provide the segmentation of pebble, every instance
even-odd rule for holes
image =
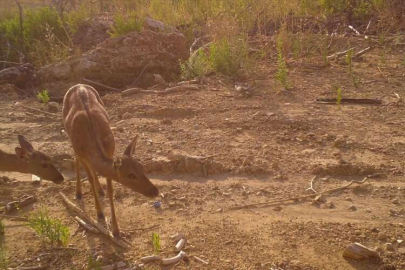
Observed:
[[[398,204],[397,205],[399,204],[399,199],[398,198],[394,198],[391,202],[394,204]]]
[[[395,251],[395,247],[391,244],[393,243],[385,243],[383,246],[384,250],[388,251],[393,252]]]
[[[388,238],[387,237],[383,232],[379,232],[378,235],[378,240],[383,241],[384,241]]]
[[[327,201],[327,199],[325,195],[321,194],[322,195],[319,195],[315,197],[315,201],[319,202],[320,203],[326,203]]]
[[[357,207],[355,205],[351,205],[348,209],[348,210],[353,211],[357,211]]]

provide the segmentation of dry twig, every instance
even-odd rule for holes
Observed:
[[[304,191],[312,190],[315,194],[316,192],[313,187],[313,182],[316,180],[317,176],[314,176],[311,180],[310,185],[311,186]]]
[[[59,193],[67,207],[68,208],[74,212],[80,217],[88,223],[97,229],[103,234],[105,235],[113,242],[117,245],[123,248],[129,248],[128,244],[124,242],[119,239],[115,238],[114,237],[108,230],[96,221],[90,217],[78,207],[73,203],[61,192],[59,192]]]
[[[259,203],[250,204],[239,206],[233,207],[227,210],[229,211],[234,210],[238,210],[243,209],[265,205],[279,204],[280,203],[290,201],[296,201],[300,200],[317,196],[322,194],[329,193],[342,190],[347,188],[353,184],[363,184],[368,178],[369,177],[365,177],[362,181],[358,181],[352,180],[351,182],[344,186],[327,190],[320,192],[308,195],[296,197],[277,200],[268,201]]]

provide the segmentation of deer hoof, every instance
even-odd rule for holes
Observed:
[[[98,213],[97,216],[99,221],[105,222],[105,218],[104,213]]]
[[[82,200],[83,197],[81,193],[80,194],[76,194],[76,199],[78,200]]]
[[[114,239],[115,238],[120,238],[120,233],[118,230],[117,232],[113,232]]]
[[[105,195],[104,191],[101,189],[98,191],[99,196],[104,197]]]

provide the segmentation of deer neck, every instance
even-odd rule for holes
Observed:
[[[0,171],[15,172],[26,173],[30,173],[29,170],[29,163],[19,158],[14,154],[12,154],[6,153],[1,150],[0,151]]]
[[[97,172],[102,176],[111,179],[117,179],[117,174],[114,168],[113,163],[113,159],[110,158],[105,155],[102,151],[98,151],[99,153],[95,155],[92,156],[93,162],[92,161],[95,171]]]

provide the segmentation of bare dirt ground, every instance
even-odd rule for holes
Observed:
[[[398,102],[395,93],[405,98],[404,48],[397,47],[381,60],[382,48],[365,55],[362,61],[354,63],[354,69],[362,81],[358,89],[354,88],[345,66],[335,64],[326,68],[314,63],[290,63],[289,81],[293,88],[279,93],[274,86],[274,74],[277,67],[272,61],[261,62],[258,71],[260,80],[246,82],[252,90],[250,97],[235,92],[233,84],[224,78],[210,77],[201,82],[201,90],[163,96],[149,95],[136,95],[124,98],[117,94],[103,96],[110,117],[117,144],[117,152],[122,152],[132,137],[139,133],[137,154],[148,169],[151,178],[165,196],[159,212],[150,205],[155,202],[115,184],[116,208],[119,224],[132,246],[129,250],[121,250],[103,236],[80,232],[70,237],[71,249],[56,249],[42,244],[33,231],[17,220],[5,219],[6,228],[5,245],[10,257],[10,267],[43,265],[50,269],[87,269],[90,256],[103,254],[105,265],[121,261],[133,265],[140,262],[140,257],[153,254],[151,232],[158,232],[162,240],[162,256],[173,256],[175,252],[170,236],[179,232],[184,233],[188,240],[186,251],[191,260],[177,264],[176,269],[405,269],[404,223],[405,209],[405,187],[403,161],[405,152],[404,115],[404,103]],[[0,100],[0,147],[11,152],[17,143],[16,134],[22,134],[28,137],[38,149],[51,155],[59,165],[73,154],[59,117],[50,117],[30,112],[8,100]],[[63,169],[67,179],[61,186],[43,182],[38,187],[31,184],[30,177],[12,173],[0,173],[12,180],[0,182],[0,203],[4,204],[25,195],[34,195],[39,199],[34,208],[44,205],[50,210],[52,216],[62,219],[73,235],[78,225],[63,204],[57,192],[62,190],[74,201],[74,177],[71,170]],[[311,179],[316,175],[314,190],[320,191],[345,185],[352,180],[360,180],[369,175],[373,176],[366,183],[327,195],[327,203],[314,203],[312,199],[238,210],[228,210],[234,206],[307,195]],[[314,102],[316,98],[337,96],[332,90],[334,85],[343,87],[343,98],[375,98],[384,101],[381,105],[327,105]],[[381,260],[356,261],[344,259],[341,252],[353,241],[381,251]],[[84,188],[84,208],[90,216],[95,217],[92,194],[86,181]],[[33,99],[18,102],[26,106],[46,110],[46,106]],[[382,247],[386,243],[392,243],[395,250],[387,251]],[[206,265],[193,259],[194,254],[210,263]],[[108,199],[104,197],[105,214],[109,217]],[[145,269],[161,269],[157,264],[148,264]],[[24,214],[32,209],[22,209]]]

